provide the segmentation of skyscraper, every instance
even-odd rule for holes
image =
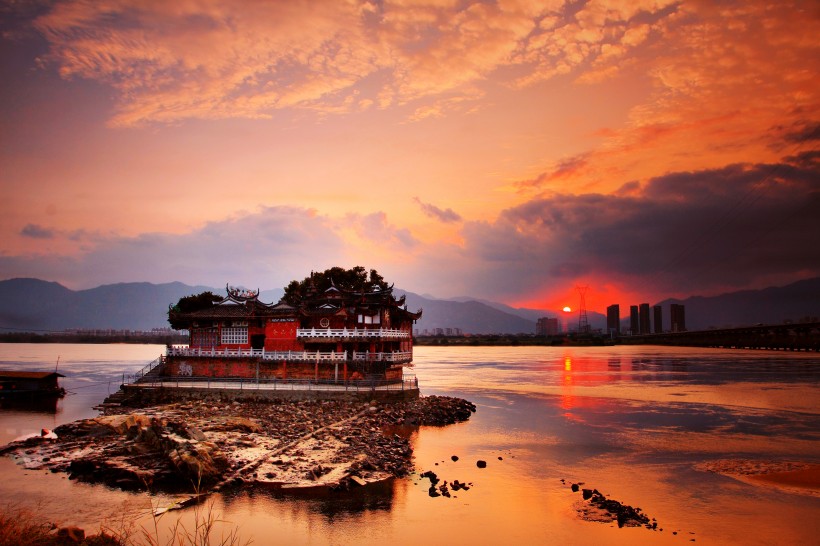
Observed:
[[[639,326],[640,334],[651,334],[650,321],[649,303],[641,303],[639,310]]]
[[[684,305],[680,304],[671,304],[670,308],[671,322],[671,332],[681,332],[686,331],[685,322],[685,314]]]
[[[654,305],[653,308],[653,319],[654,333],[659,334],[663,333],[662,307],[659,305]]]
[[[611,335],[620,335],[620,319],[619,304],[614,304],[607,307],[607,332]]]
[[[542,317],[537,320],[536,325],[536,335],[545,336],[557,336],[559,333],[559,322],[558,318],[554,318]]]
[[[639,313],[638,306],[632,305],[630,308],[630,331],[631,335],[636,335],[640,333],[639,320]]]

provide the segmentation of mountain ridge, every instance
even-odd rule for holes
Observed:
[[[208,290],[224,295],[225,290],[201,285],[188,285],[179,281],[157,284],[146,282],[116,283],[75,291],[55,282],[32,278],[15,278],[0,281],[0,331],[59,331],[70,329],[148,330],[167,327],[167,308],[182,297]],[[668,321],[670,303],[685,304],[687,328],[691,330],[762,323],[781,323],[788,320],[798,321],[806,317],[820,315],[820,277],[795,282],[785,286],[732,292],[715,296],[694,296],[683,299],[667,299],[660,302]],[[463,296],[449,299],[429,298],[406,290],[396,289],[397,295],[405,294],[408,307],[412,310],[423,309],[424,313],[415,326],[418,331],[453,328],[472,334],[534,334],[536,319],[542,316],[559,316],[557,312],[538,309],[514,308],[502,303]],[[260,300],[275,303],[283,295],[283,288],[260,291]],[[605,316],[591,310],[588,314],[592,329],[605,328]]]

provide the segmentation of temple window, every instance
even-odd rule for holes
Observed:
[[[363,324],[380,324],[380,316],[378,315],[371,316],[359,314],[358,317],[358,323]]]
[[[221,344],[223,345],[248,344],[248,326],[242,327],[224,327],[221,331]]]
[[[193,329],[191,332],[191,346],[194,347],[204,348],[209,347],[214,347],[218,345],[217,340],[218,339],[217,330],[214,328],[207,329],[204,328],[200,329]]]

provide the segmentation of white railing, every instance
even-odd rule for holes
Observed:
[[[353,351],[352,360],[355,361],[376,361],[399,362],[408,362],[412,360],[412,352],[380,352],[374,353]]]
[[[166,352],[167,356],[191,356],[212,357],[262,357],[265,353],[264,349],[230,349],[226,348],[222,349],[208,348],[209,349],[197,348],[193,348],[186,346],[173,345],[167,348]]]
[[[333,351],[324,352],[320,351],[267,351],[263,349],[207,349],[176,345],[168,347],[166,356],[199,357],[256,357],[264,360],[311,361],[348,361],[348,351],[337,352]],[[361,361],[407,362],[412,361],[412,352],[385,352],[371,353],[353,351],[352,360]]]
[[[123,384],[143,388],[214,389],[220,389],[238,391],[256,391],[275,390],[286,391],[349,392],[395,391],[418,390],[418,380],[414,377],[406,377],[400,380],[374,380],[370,379],[356,380],[339,380],[243,378],[184,377],[176,376],[172,377],[150,376],[139,378],[132,376],[124,376]]]
[[[268,351],[261,355],[264,360],[295,360],[318,361],[343,361],[347,360],[347,351],[339,352],[303,351]]]
[[[397,329],[360,329],[356,328],[352,329],[345,328],[339,329],[325,329],[308,328],[304,329],[297,329],[297,337],[306,338],[362,338],[403,339],[410,338],[411,335],[409,331]]]

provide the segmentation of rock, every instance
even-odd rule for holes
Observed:
[[[451,459],[453,462],[457,462],[459,459],[459,457],[455,455],[453,455],[452,454]]]
[[[351,481],[355,483],[360,486],[365,486],[367,483],[364,479],[357,475],[350,475],[349,477]]]
[[[260,424],[255,420],[243,417],[229,417],[225,419],[224,426],[224,430],[241,430],[247,432],[259,433],[263,430]]]
[[[482,460],[478,460],[475,465],[479,468],[486,468],[487,464],[486,461]]]
[[[62,544],[81,544],[85,539],[85,533],[83,529],[75,526],[67,526],[69,527],[64,527],[57,530],[56,535]]]
[[[126,415],[114,415],[98,417],[88,421],[101,425],[110,429],[118,434],[125,434],[132,426],[145,427],[150,426],[151,422],[151,418],[142,414],[130,414]]]
[[[445,481],[439,486],[439,490],[442,496],[449,498],[451,497],[451,495],[448,488],[447,482]]]
[[[618,527],[631,526],[644,526],[648,529],[653,530],[657,529],[657,522],[653,519],[651,524],[649,517],[641,513],[641,508],[634,508],[628,505],[623,504],[615,500],[607,498],[596,489],[591,489],[583,488],[582,493],[583,499],[600,509],[606,511],[617,521]],[[578,484],[572,484],[573,493],[579,490]]]
[[[578,484],[574,483],[572,484],[571,485],[571,489],[574,493],[575,492],[579,491],[580,488]]]
[[[205,435],[200,429],[192,427],[188,429],[189,437],[192,439],[199,441],[205,441],[208,439]]]

